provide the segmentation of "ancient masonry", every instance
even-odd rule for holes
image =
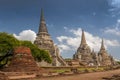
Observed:
[[[9,67],[4,68],[3,71],[12,72],[35,72],[39,71],[39,68],[36,63],[31,53],[31,52],[30,48],[21,46],[20,47],[16,47],[13,52],[13,57],[9,65],[7,66]]]
[[[99,65],[115,65],[115,62],[112,56],[108,55],[108,54],[104,46],[104,41],[102,40],[100,51],[99,50],[98,55]]]
[[[51,38],[51,37],[48,32],[45,21],[44,16],[43,10],[41,8],[41,15],[39,29],[36,39],[34,42],[34,44],[35,44],[41,49],[43,49],[48,50],[52,59],[52,66],[66,66],[67,65],[63,58],[60,56],[59,50],[56,44],[55,46],[54,43],[52,39]]]
[[[104,43],[102,39],[102,41],[100,51],[99,50],[98,54],[93,51],[95,50],[91,51],[91,50],[87,43],[86,42],[84,31],[82,29],[82,34],[81,43],[75,54],[73,55],[73,59],[76,60],[77,60],[81,63],[80,64],[88,66],[106,66],[115,65],[115,61],[114,61],[113,57],[108,54],[104,46]]]

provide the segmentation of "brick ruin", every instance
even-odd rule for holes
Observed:
[[[16,47],[13,52],[13,56],[11,61],[9,65],[7,66],[9,67],[4,68],[3,71],[12,72],[34,72],[39,70],[39,68],[36,63],[31,53],[31,52],[30,48],[21,46],[20,47]]]

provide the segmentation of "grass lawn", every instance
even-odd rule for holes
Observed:
[[[92,67],[88,68],[90,67],[86,68],[80,67],[76,69],[80,72],[90,71],[89,72],[98,71],[102,71],[106,68],[104,67],[99,67],[97,68],[93,67],[95,68]],[[71,68],[59,68],[61,69],[57,68],[57,69],[52,68],[51,71],[52,72],[62,73],[65,72],[70,72],[71,70]]]

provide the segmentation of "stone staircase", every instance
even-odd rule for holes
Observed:
[[[57,56],[57,60],[64,66],[68,66],[68,65],[61,56]]]

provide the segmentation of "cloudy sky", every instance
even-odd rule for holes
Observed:
[[[43,8],[48,30],[51,36],[54,41],[59,47],[61,51],[61,55],[65,58],[73,57],[72,56],[80,44],[81,36],[81,29],[85,29],[85,34],[87,41],[88,45],[97,52],[99,51],[101,40],[103,37],[105,44],[106,48],[110,55],[114,56],[116,59],[120,59],[120,0],[0,0],[0,32],[7,32],[13,34],[17,38],[21,40],[29,40],[33,42],[35,39],[37,31],[38,33],[38,28],[40,20],[40,12],[41,8]]]

